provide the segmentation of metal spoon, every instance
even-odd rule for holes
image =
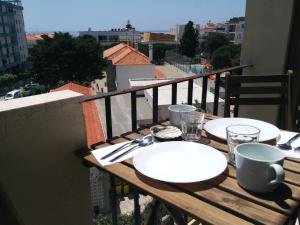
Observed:
[[[287,150],[292,149],[292,145],[291,147],[292,142],[299,138],[300,137],[300,133],[298,134],[297,134],[294,136],[289,140],[285,143],[283,144],[278,144],[278,147],[282,149]]]
[[[131,148],[119,155],[110,160],[109,162],[113,162],[127,154],[140,147],[144,147],[150,145],[154,143],[152,136],[145,136],[139,143],[139,144]]]
[[[116,153],[117,153],[126,147],[130,146],[131,145],[139,144],[143,139],[141,137],[140,139],[136,139],[132,141],[121,146],[108,154],[102,157],[101,160],[105,159],[111,156]]]

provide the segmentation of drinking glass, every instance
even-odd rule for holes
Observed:
[[[259,140],[260,129],[257,128],[253,126],[247,125],[231,125],[227,127],[226,126],[227,140],[229,152],[229,156],[228,159],[229,163],[235,166],[235,147],[238,145],[243,143],[258,142]]]
[[[182,136],[185,141],[188,141],[199,142],[201,138],[201,132],[203,127],[203,123],[205,115],[205,111],[204,110],[200,110],[200,111],[193,115],[184,113],[181,114],[181,120]]]

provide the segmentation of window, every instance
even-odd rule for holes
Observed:
[[[119,41],[119,36],[115,35],[111,35],[113,36],[109,36],[109,41]]]
[[[99,41],[107,41],[107,36],[105,35],[99,35],[98,38]]]

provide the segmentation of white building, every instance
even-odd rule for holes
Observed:
[[[133,48],[128,45],[122,43],[115,46],[104,51],[103,57],[110,62],[106,70],[107,74],[107,83],[108,91],[128,89],[130,87],[129,83],[129,79],[140,78],[154,78],[155,68],[153,64],[151,64],[149,58],[140,52]]]
[[[120,28],[112,29],[109,31],[92,31],[90,27],[87,31],[81,31],[79,32],[79,36],[89,35],[94,37],[99,41],[102,46],[109,46],[116,43],[124,42],[132,45],[141,42],[143,33],[139,31],[136,31],[134,27],[133,28],[128,20],[128,23],[125,28]]]
[[[166,85],[168,86],[159,87],[158,96],[158,100],[159,120],[164,120],[169,118],[168,108],[171,104],[172,94],[172,85]],[[182,104],[187,103],[188,82],[182,82],[177,84],[177,103]],[[139,87],[147,85],[170,81],[170,79],[136,79],[134,80],[130,80],[131,87]],[[212,114],[213,114],[214,94],[208,91],[207,90],[206,107],[206,112]],[[202,87],[194,83],[193,88],[193,102],[194,104],[196,99],[200,104],[202,97]],[[148,89],[144,91],[145,97],[151,108],[153,107],[152,102],[153,104],[153,93],[152,89]],[[222,115],[224,111],[224,100],[219,97],[219,102],[218,115]]]
[[[28,53],[26,37],[24,25],[23,12],[23,8],[20,1],[16,0],[15,1],[1,0],[0,3],[0,42],[1,46],[0,53],[1,51],[0,58],[0,71],[2,71],[20,64],[26,61],[28,56]]]

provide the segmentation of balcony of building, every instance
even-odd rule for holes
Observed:
[[[135,131],[139,129],[137,110],[137,92],[147,89],[151,89],[152,103],[152,123],[159,122],[158,111],[159,87],[166,86],[170,87],[171,93],[170,104],[182,103],[177,101],[177,84],[183,82],[187,82],[186,102],[192,105],[194,92],[194,79],[202,78],[201,108],[206,108],[207,98],[207,84],[209,76],[215,75],[214,99],[212,104],[212,114],[223,116],[220,111],[219,92],[219,86],[226,85],[222,74],[227,72],[247,75],[265,75],[286,74],[289,69],[294,70],[291,96],[294,113],[296,109],[296,101],[299,90],[299,76],[300,70],[298,60],[300,55],[299,46],[299,27],[297,23],[299,18],[300,4],[296,0],[282,1],[270,1],[252,0],[247,2],[246,19],[241,62],[241,66],[215,71],[210,73],[166,81],[142,87],[136,87],[127,90],[92,96],[87,97],[77,92],[66,90],[40,95],[0,103],[0,138],[1,142],[0,155],[0,188],[1,200],[6,210],[2,211],[12,219],[11,224],[37,225],[68,224],[92,224],[93,210],[91,204],[91,198],[89,176],[89,168],[81,162],[83,154],[89,151],[93,146],[87,144],[86,123],[82,106],[83,102],[102,101],[105,113],[105,139],[112,140],[115,135],[113,131],[111,99],[116,96],[126,94],[130,96],[130,111],[128,117],[131,125],[129,131]],[[276,124],[281,115],[278,106],[267,106],[262,105],[255,107],[251,106],[239,107],[240,116],[260,119]],[[94,143],[96,147],[100,143]]]

